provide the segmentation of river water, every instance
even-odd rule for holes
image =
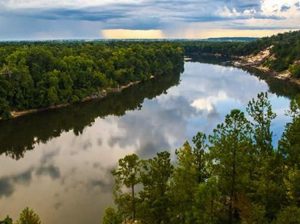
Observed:
[[[143,83],[102,100],[76,105],[61,109],[30,115],[13,120],[0,123],[0,220],[8,214],[16,218],[23,208],[27,207],[33,208],[40,216],[44,224],[80,224],[87,223],[92,224],[101,223],[104,209],[112,204],[112,189],[113,181],[110,173],[121,157],[131,153],[136,153],[143,158],[148,158],[160,151],[167,150],[172,152],[183,144],[185,140],[190,140],[199,131],[210,133],[217,124],[223,121],[225,115],[235,108],[244,110],[249,100],[254,97],[260,92],[268,91],[277,117],[272,126],[274,133],[274,145],[280,137],[289,118],[285,116],[285,112],[289,107],[290,99],[298,90],[290,85],[286,85],[281,82],[268,79],[264,82],[261,75],[250,73],[234,67],[198,62],[185,62],[185,70],[180,76],[172,75]]]

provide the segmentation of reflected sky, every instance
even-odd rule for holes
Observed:
[[[174,86],[154,98],[144,100],[140,107],[133,110],[129,110],[122,116],[111,115],[96,118],[86,126],[79,133],[72,130],[65,130],[56,135],[35,143],[32,150],[25,152],[24,157],[17,160],[6,154],[0,155],[0,218],[9,214],[15,218],[23,208],[28,206],[34,209],[41,217],[44,224],[59,223],[71,223],[75,224],[84,223],[100,223],[105,208],[112,204],[112,180],[111,171],[115,166],[119,158],[134,152],[144,158],[148,158],[163,150],[171,151],[183,144],[186,139],[190,139],[199,131],[210,133],[217,124],[223,121],[225,115],[235,108],[244,109],[250,99],[256,96],[260,92],[269,90],[268,84],[243,70],[237,68],[193,62],[186,62],[185,71],[181,76],[180,85]],[[289,99],[272,93],[270,97],[275,111],[278,115],[272,127],[276,139],[280,138],[284,125],[289,119],[284,115],[289,106]],[[68,111],[70,117],[72,112]]]

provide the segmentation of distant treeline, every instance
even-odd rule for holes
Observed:
[[[173,73],[178,67],[182,67],[183,59],[183,51],[178,44],[165,43],[115,42],[108,43],[102,42],[65,42],[61,43],[57,42],[41,42],[27,43],[21,42],[19,43],[4,43],[0,44],[0,117],[5,118],[9,117],[11,111],[15,111],[26,110],[36,108],[43,108],[60,104],[71,103],[82,101],[85,97],[100,95],[103,90],[129,84],[130,82],[147,80],[154,76],[159,76]]]
[[[258,39],[254,41],[246,42],[237,42],[227,41],[223,42],[201,41],[186,41],[181,43],[185,50],[185,54],[189,56],[195,56],[203,54],[208,54],[219,55],[227,57],[246,56],[246,55],[255,54],[273,45],[271,52],[274,56],[265,62],[265,65],[269,67],[275,71],[283,71],[289,69],[295,77],[300,77],[300,31],[294,31],[296,32],[291,32],[280,34],[274,36]]]
[[[239,110],[234,110],[226,116],[225,121],[217,126],[209,136],[199,132],[193,139],[192,144],[187,142],[176,151],[176,159],[173,163],[169,152],[158,153],[154,158],[144,160],[133,154],[120,159],[117,167],[113,172],[115,179],[115,208],[107,208],[103,224],[137,223],[142,224],[259,224],[300,224],[300,99],[292,101],[290,110],[291,122],[287,124],[284,132],[276,148],[273,144],[272,122],[276,115],[272,110],[270,102],[266,93],[260,93],[257,98],[250,101],[246,109],[247,114]]]

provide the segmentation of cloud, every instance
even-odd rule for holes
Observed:
[[[54,158],[59,154],[60,150],[58,147],[56,150],[53,150],[49,152],[44,153],[42,156],[41,160],[41,164],[45,164],[53,161]]]
[[[42,164],[38,167],[31,167],[22,172],[9,176],[0,177],[0,198],[3,197],[7,197],[11,196],[14,192],[16,188],[17,185],[29,185],[31,182],[33,178],[33,174],[36,174],[36,176],[48,176],[52,178],[54,180],[60,178],[60,172],[59,168],[53,165],[45,166],[42,161],[46,161],[44,155],[41,160]],[[46,155],[50,157],[47,158],[53,158],[54,152],[53,155],[50,153]]]
[[[14,193],[16,184],[29,184],[32,179],[32,176],[33,168],[30,168],[25,171],[18,174],[13,175],[9,177],[1,177],[0,180],[0,198],[3,197],[8,197],[12,195]]]
[[[117,123],[120,130],[124,130],[118,135],[112,136],[109,141],[111,147],[118,145],[124,147],[134,148],[137,150],[137,154],[144,158],[148,158],[155,155],[158,152],[165,150],[170,150],[174,147],[176,147],[184,142],[184,137],[187,126],[187,120],[189,117],[197,114],[196,110],[192,108],[186,98],[178,96],[171,96],[165,99],[162,95],[158,100],[150,101],[146,101],[143,106],[143,112],[136,111],[130,112],[125,116],[118,119]],[[156,113],[156,117],[152,115]]]
[[[3,197],[7,197],[9,196],[14,192],[14,188],[12,184],[9,179],[10,178],[0,178],[0,198]]]
[[[89,181],[89,187],[94,188],[99,188],[105,193],[110,193],[112,191],[112,187],[114,183],[114,181],[112,177],[106,177],[102,179],[94,179]]]
[[[280,10],[282,12],[288,11],[291,7],[286,5],[283,5]]]
[[[36,175],[39,176],[48,176],[52,178],[53,180],[56,179],[60,178],[61,176],[59,168],[53,165],[49,165],[51,166],[43,166],[39,167],[36,171]]]
[[[202,111],[204,110],[208,112],[211,112],[215,110],[215,104],[221,101],[228,99],[228,97],[225,92],[218,92],[217,96],[211,96],[204,98],[199,98],[197,99],[192,102],[191,106],[195,107],[197,110]]]
[[[241,28],[250,30],[253,25],[250,21],[255,21],[255,24],[262,24],[256,33],[261,33],[261,37],[266,34],[260,31],[265,26],[266,30],[274,30],[274,27],[297,29],[299,26],[299,0],[281,0],[277,1],[269,0],[235,0],[231,1],[221,0],[210,1],[204,0],[96,0],[55,0],[51,1],[45,0],[0,0],[0,28],[1,30],[0,39],[9,39],[13,37],[15,39],[31,39],[82,38],[88,38],[111,37],[113,32],[120,32],[113,35],[127,38],[138,37],[142,38],[150,36],[155,38],[166,37],[185,37],[186,29],[193,29],[196,34],[206,29],[216,30],[221,29],[229,30],[236,29],[234,24],[238,21]],[[158,30],[156,34],[148,34],[154,30]],[[136,31],[136,33],[128,33],[128,30]],[[194,38],[200,37],[195,34]],[[103,31],[99,35],[99,30]]]

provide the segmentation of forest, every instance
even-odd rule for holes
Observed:
[[[3,119],[9,118],[12,111],[20,111],[38,108],[47,108],[51,106],[80,102],[87,97],[92,97],[96,98],[108,89],[115,88],[126,85],[132,82],[148,80],[153,77],[170,74],[182,67],[183,61],[183,51],[177,44],[163,43],[145,43],[91,42],[9,42],[0,44],[0,116]]]
[[[185,142],[181,148],[177,149],[175,160],[167,151],[159,153],[153,158],[145,160],[141,159],[135,154],[120,159],[117,167],[112,173],[115,179],[114,195],[115,199],[115,206],[107,209],[102,224],[136,223],[147,224],[161,224],[165,223],[180,224],[217,224],[226,223],[233,224],[237,223],[246,224],[300,224],[300,98],[292,101],[290,109],[288,113],[292,121],[286,125],[285,131],[278,143],[278,147],[274,147],[273,134],[271,130],[272,121],[276,116],[272,109],[267,93],[259,93],[257,98],[250,101],[246,109],[247,114],[239,110],[233,110],[226,117],[223,123],[219,124],[209,136],[200,132],[189,142]]]
[[[297,78],[300,78],[300,31],[294,31],[280,34],[269,37],[262,38],[252,41],[226,41],[222,42],[204,41],[188,41],[180,42],[185,50],[185,54],[191,57],[203,54],[213,55],[226,57],[230,58],[235,57],[244,56],[257,53],[273,45],[271,52],[274,56],[265,62],[265,65],[275,71],[280,72],[289,69],[292,74]]]

